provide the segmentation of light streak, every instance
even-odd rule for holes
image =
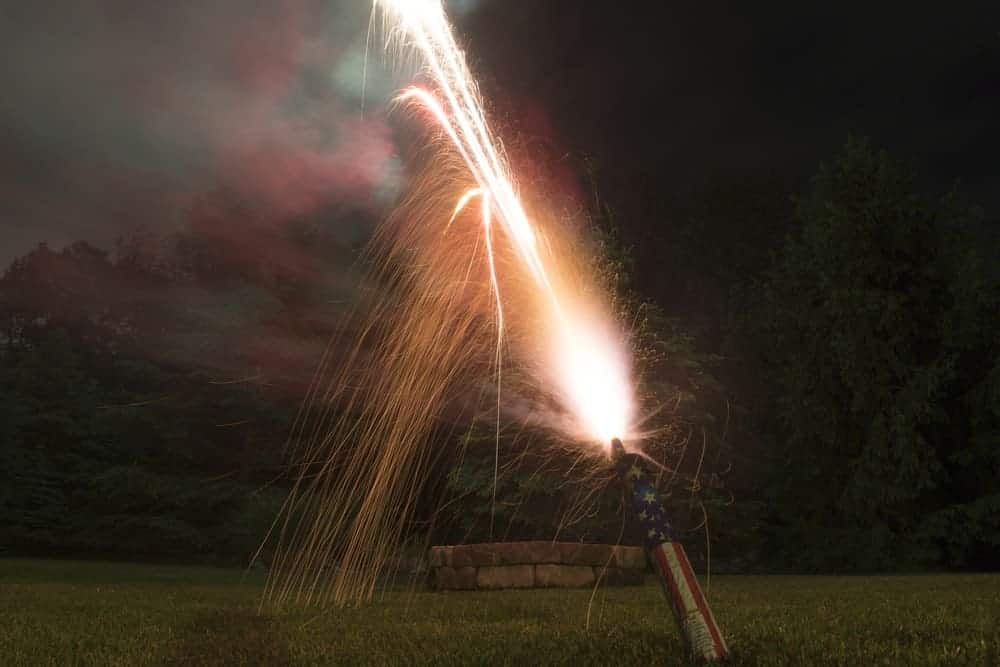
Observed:
[[[473,195],[483,195],[483,225],[486,236],[493,287],[499,301],[499,292],[489,231],[490,211],[495,207],[502,225],[534,279],[545,303],[543,308],[554,321],[550,331],[551,376],[587,438],[602,443],[628,436],[631,417],[631,394],[624,354],[620,347],[564,308],[539,251],[536,233],[519,199],[509,167],[489,129],[475,82],[456,43],[439,0],[375,0],[395,20],[402,34],[397,37],[408,41],[419,51],[438,94],[423,88],[411,87],[399,96],[400,101],[417,103],[426,110],[443,130],[479,186],[463,195],[456,207],[456,215]]]
[[[606,468],[602,451],[613,437],[629,438],[632,419],[632,397],[625,344],[607,310],[586,291],[596,283],[555,230],[536,226],[526,212],[500,143],[490,132],[477,88],[438,0],[374,0],[385,21],[388,50],[395,42],[416,54],[424,66],[428,84],[407,88],[397,99],[427,113],[447,141],[424,155],[427,161],[411,180],[409,194],[379,229],[369,248],[370,290],[347,319],[344,338],[332,341],[289,438],[289,457],[297,463],[297,479],[264,547],[276,544],[263,603],[355,603],[372,598],[386,565],[412,528],[411,521],[430,469],[444,452],[433,444],[442,424],[455,422],[449,411],[474,418],[492,382],[499,425],[501,373],[511,364],[516,370],[503,376],[504,391],[556,397],[561,411],[540,410],[522,419],[559,433],[574,464],[591,459]],[[564,523],[584,515],[596,491],[590,486],[565,510]],[[500,438],[498,431],[494,478],[498,475]],[[464,224],[476,214],[477,225]]]

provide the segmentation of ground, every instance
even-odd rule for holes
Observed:
[[[0,657],[3,665],[392,664],[510,664],[522,666],[538,664],[684,664],[679,637],[657,584],[597,592],[591,602],[591,590],[550,590],[433,593],[401,586],[362,608],[329,610],[301,609],[281,614],[258,614],[257,607],[264,576],[237,570],[132,564],[0,559]],[[706,587],[717,618],[740,665],[849,665],[1000,664],[1000,575],[924,575],[871,577],[715,576]]]

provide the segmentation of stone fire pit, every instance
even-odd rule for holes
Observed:
[[[600,578],[603,585],[642,585],[646,559],[643,548],[615,545],[568,543],[541,541],[527,541],[432,547],[429,554],[429,581],[431,588],[439,590],[455,590],[548,587],[591,587]]]

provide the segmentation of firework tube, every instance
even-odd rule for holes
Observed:
[[[687,558],[683,546],[675,538],[658,493],[639,455],[626,453],[620,440],[616,438],[612,442],[611,458],[615,467],[631,497],[633,511],[643,531],[647,553],[660,579],[663,591],[673,611],[688,650],[697,661],[708,662],[728,658],[729,651]]]

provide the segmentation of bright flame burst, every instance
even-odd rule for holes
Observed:
[[[518,197],[510,170],[489,130],[475,82],[456,43],[440,0],[376,0],[420,53],[437,90],[437,96],[423,88],[413,87],[401,94],[399,100],[417,102],[429,112],[444,131],[462,158],[478,185],[461,196],[455,210],[455,216],[475,197],[482,198],[482,225],[487,244],[491,244],[491,215],[494,211],[535,282],[549,314],[550,379],[556,384],[579,426],[578,435],[605,446],[614,437],[627,438],[632,411],[626,359],[621,343],[593,328],[581,317],[565,307],[549,276],[539,251],[536,233]],[[503,313],[492,248],[488,248],[492,287],[497,297],[497,314],[502,330]]]
[[[613,437],[628,438],[634,415],[625,342],[592,275],[593,267],[570,236],[550,226],[542,233],[526,212],[499,142],[490,132],[476,86],[438,0],[374,0],[384,19],[387,42],[411,49],[423,65],[429,85],[404,90],[399,100],[430,115],[446,142],[436,150],[419,154],[426,162],[411,181],[408,195],[379,229],[369,249],[370,290],[348,319],[344,332],[349,341],[333,340],[290,435],[289,454],[298,464],[298,477],[263,549],[275,545],[265,601],[278,606],[287,603],[350,603],[372,598],[381,573],[407,535],[430,470],[447,454],[432,443],[450,437],[455,423],[475,414],[487,392],[497,392],[496,411],[527,405],[518,417],[569,439],[568,455],[596,462]],[[584,515],[597,489],[592,484],[566,509],[567,522]],[[495,373],[491,388],[481,380]],[[553,396],[559,408],[547,409]]]

